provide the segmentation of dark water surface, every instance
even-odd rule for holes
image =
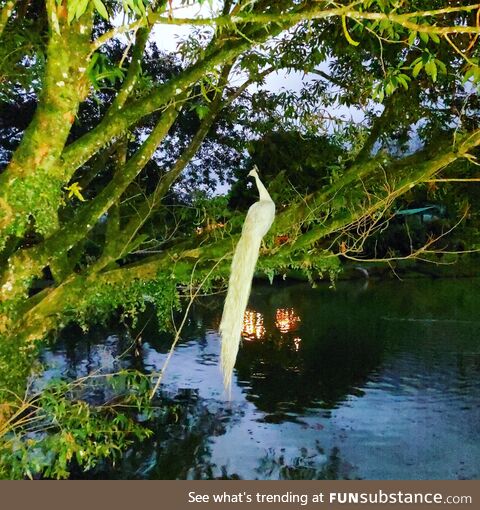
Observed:
[[[218,366],[219,340],[217,333],[223,296],[204,298],[193,309],[183,335],[164,377],[165,393],[182,404],[191,418],[161,427],[154,439],[136,447],[116,468],[97,472],[96,477],[147,478],[203,478],[230,477],[270,479],[312,478],[417,479],[478,479],[480,475],[480,280],[340,282],[335,290],[323,285],[315,290],[304,284],[264,286],[255,284],[245,321],[245,338],[238,358],[230,402],[225,398]],[[98,370],[106,372],[130,366],[148,372],[161,370],[172,340],[148,325],[136,354],[117,359],[129,340],[121,331],[95,331],[82,338],[66,338],[42,354],[46,369],[42,381],[59,376],[73,378]]]

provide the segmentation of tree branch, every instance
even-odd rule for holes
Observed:
[[[227,103],[222,101],[222,94],[228,80],[229,74],[234,64],[227,64],[222,70],[218,83],[218,91],[209,106],[209,111],[203,119],[199,128],[187,147],[169,171],[161,178],[154,191],[142,204],[136,214],[122,230],[122,232],[117,238],[115,242],[107,245],[104,253],[100,259],[96,262],[91,270],[95,272],[98,272],[112,262],[121,258],[128,254],[128,248],[132,243],[139,230],[144,224],[173,184],[178,178],[200,147],[216,119],[219,112]]]
[[[353,2],[352,4],[342,7],[331,9],[325,9],[317,4],[300,12],[282,13],[253,13],[230,15],[223,15],[212,18],[177,18],[163,15],[163,13],[152,14],[145,18],[128,25],[117,27],[102,35],[94,42],[92,47],[96,49],[118,35],[133,31],[143,26],[156,24],[202,26],[209,26],[221,28],[247,24],[289,23],[294,24],[306,20],[315,20],[346,16],[346,17],[358,20],[389,21],[418,32],[433,33],[441,35],[459,33],[469,33],[476,34],[480,33],[480,27],[475,27],[461,25],[441,27],[434,25],[423,25],[409,20],[425,17],[435,17],[445,14],[474,11],[479,8],[480,4],[473,4],[466,6],[454,6],[436,10],[416,11],[403,14],[360,11],[352,9],[355,5],[363,2]]]
[[[18,0],[7,0],[6,4],[3,6],[0,12],[0,37],[1,37],[5,28]]]
[[[25,292],[32,277],[38,275],[43,268],[52,261],[61,257],[67,252],[93,228],[99,218],[118,200],[130,183],[143,168],[166,135],[178,114],[178,105],[172,104],[166,110],[150,135],[133,157],[128,161],[122,171],[118,171],[110,183],[102,190],[100,194],[82,208],[74,218],[42,243],[33,247],[16,252],[9,261],[8,268],[1,281],[0,296],[0,301],[13,300],[19,299]]]
[[[469,151],[480,144],[480,129],[457,140],[455,145],[439,150],[437,144],[411,156],[389,163],[384,172],[397,177],[397,181],[392,184],[390,188],[386,189],[383,197],[379,197],[373,202],[352,212],[344,212],[326,223],[315,226],[292,243],[295,249],[306,249],[317,241],[346,226],[359,221],[363,216],[371,216],[377,211],[382,209],[389,203],[418,184],[424,182],[457,159],[467,156]],[[332,194],[328,191],[319,191],[306,199],[307,205],[311,215],[319,216],[328,206],[327,200]],[[301,203],[282,214],[278,217],[273,226],[273,233],[286,233],[281,228],[305,211],[305,204]],[[336,186],[337,192],[349,185],[355,180],[359,180],[366,174],[358,175],[361,169],[352,168]],[[278,252],[291,249],[284,245],[279,248]]]
[[[51,29],[47,47],[47,60],[42,91],[33,119],[27,128],[7,168],[0,176],[0,230],[22,231],[31,216],[36,217],[36,230],[44,234],[52,231],[57,225],[57,212],[59,204],[62,181],[59,175],[59,159],[75,118],[80,103],[88,94],[88,85],[84,71],[87,66],[88,48],[93,17],[90,9],[78,22],[62,27],[62,35]],[[15,215],[9,210],[14,203]],[[0,250],[2,244],[0,235]]]

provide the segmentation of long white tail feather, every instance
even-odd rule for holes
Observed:
[[[244,316],[251,289],[251,285],[260,248],[261,238],[257,239],[250,235],[243,235],[237,245],[232,262],[227,296],[225,302],[220,328],[222,340],[221,353],[221,364],[225,388],[230,391],[233,370],[239,348]]]

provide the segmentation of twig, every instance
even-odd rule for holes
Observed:
[[[161,383],[163,376],[175,349],[188,316],[189,311],[195,299],[203,286],[216,268],[229,254],[227,253],[222,256],[215,264],[204,278],[195,292],[191,296],[187,306],[181,323],[179,327],[176,331],[175,337],[165,361],[158,376],[157,381],[152,390],[150,396],[150,401],[154,397]],[[194,266],[191,276],[191,289],[193,285],[193,277],[196,265],[200,261],[197,261]],[[152,378],[156,375],[153,372]]]

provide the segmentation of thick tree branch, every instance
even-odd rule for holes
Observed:
[[[118,170],[109,184],[94,199],[84,206],[74,218],[59,231],[40,245],[34,248],[37,256],[43,253],[48,258],[57,254],[59,246],[69,249],[86,235],[93,227],[101,216],[114,204],[118,201],[128,186],[140,172],[151,158],[153,154],[168,133],[180,110],[180,105],[172,104],[166,110],[150,135],[133,157],[127,162],[123,168]]]
[[[61,166],[59,159],[73,123],[80,103],[88,94],[88,84],[85,74],[87,62],[92,16],[89,11],[78,22],[63,26],[61,35],[51,29],[47,49],[47,60],[42,91],[34,117],[26,130],[19,146],[5,172],[0,175],[0,230],[21,231],[32,214],[37,220],[37,230],[43,233],[51,232],[57,225],[57,213],[63,181],[59,172]]]
[[[375,144],[379,139],[386,125],[392,122],[393,118],[393,113],[395,110],[395,104],[397,100],[397,96],[401,93],[397,91],[390,96],[388,96],[384,102],[384,108],[381,114],[375,118],[369,132],[369,134],[364,143],[356,158],[356,162],[366,161],[371,155],[372,150]]]
[[[251,84],[272,72],[274,68],[267,68],[257,77],[246,81],[229,94],[226,99],[222,100],[222,93],[217,93],[209,106],[209,111],[203,119],[198,130],[185,150],[169,171],[161,178],[154,191],[142,204],[136,214],[124,228],[117,238],[116,242],[109,245],[106,251],[91,270],[97,272],[116,260],[121,258],[128,254],[128,250],[142,226],[156,209],[165,195],[197,152],[215,121],[220,111],[240,96]],[[221,92],[226,85],[228,76],[233,64],[224,66],[218,84],[218,88]]]
[[[141,28],[136,32],[136,38],[132,53],[131,61],[128,70],[127,75],[120,89],[110,107],[109,110],[116,112],[123,107],[134,88],[136,84],[141,71],[141,64],[146,45],[151,31],[151,27]]]
[[[62,257],[93,228],[98,220],[120,197],[131,182],[143,168],[150,159],[160,143],[165,137],[178,114],[178,105],[172,104],[166,110],[150,135],[133,157],[128,162],[122,170],[116,173],[111,181],[98,196],[83,207],[74,218],[42,243],[31,248],[16,252],[9,261],[8,267],[2,278],[0,292],[0,302],[9,300],[14,301],[21,298],[25,293],[32,278],[40,273],[42,269],[52,261]]]
[[[306,20],[315,20],[346,16],[354,20],[388,21],[418,32],[433,33],[441,35],[459,33],[467,33],[476,34],[480,33],[480,27],[460,25],[443,27],[436,25],[420,24],[413,21],[417,18],[430,17],[436,17],[446,14],[465,12],[470,12],[479,8],[480,4],[473,4],[465,6],[453,6],[435,10],[416,11],[400,14],[394,12],[386,13],[355,10],[355,5],[363,2],[354,2],[349,5],[330,9],[326,9],[322,3],[314,2],[310,6],[305,2],[306,9],[297,12],[275,13],[239,13],[235,15],[223,15],[212,18],[178,18],[166,16],[162,13],[152,14],[145,19],[139,20],[129,25],[118,27],[100,36],[94,43],[94,48],[98,48],[116,36],[135,30],[143,26],[155,24],[200,26],[209,26],[221,28],[247,24],[256,24],[287,23],[294,24]]]
[[[219,91],[215,96],[209,106],[209,111],[203,119],[199,128],[189,144],[180,157],[169,171],[161,178],[154,191],[142,204],[136,214],[123,229],[115,241],[106,246],[106,250],[100,259],[95,264],[91,271],[97,272],[112,262],[121,258],[128,254],[128,249],[140,229],[153,212],[172,185],[178,178],[200,147],[202,143],[216,119],[219,112],[226,104],[222,100],[223,91],[233,64],[227,64],[223,69],[219,78],[218,87]]]
[[[11,15],[15,7],[18,0],[7,0],[6,4],[4,5],[0,11],[0,37],[1,37]]]
[[[67,147],[63,154],[64,163],[62,169],[64,180],[69,180],[75,171],[93,155],[110,141],[124,132],[142,118],[161,108],[170,100],[178,100],[178,97],[217,65],[234,58],[248,47],[250,43],[242,41],[236,45],[226,47],[213,54],[210,58],[199,62],[183,72],[178,76],[159,86],[149,95],[129,105],[117,112],[112,111],[110,115],[106,116],[98,126]]]
[[[384,168],[385,174],[395,176],[389,188],[385,190],[384,195],[379,197],[372,203],[364,205],[353,212],[345,212],[332,219],[311,228],[306,234],[302,235],[295,240],[293,245],[295,249],[306,249],[314,243],[336,231],[342,229],[366,216],[371,216],[377,211],[381,210],[394,200],[418,184],[427,180],[457,159],[465,157],[471,149],[480,145],[480,129],[457,140],[454,146],[447,146],[439,151],[438,145],[432,146],[419,153],[392,162]],[[274,232],[283,233],[280,229],[294,218],[300,219],[300,212],[305,212],[305,204],[311,215],[318,216],[328,208],[328,197],[332,195],[321,191],[307,198],[306,203],[299,204],[282,214],[273,225]],[[354,166],[341,181],[341,185],[337,185],[338,191],[355,181],[362,179],[368,175]],[[292,249],[285,245],[279,248],[278,252]]]

